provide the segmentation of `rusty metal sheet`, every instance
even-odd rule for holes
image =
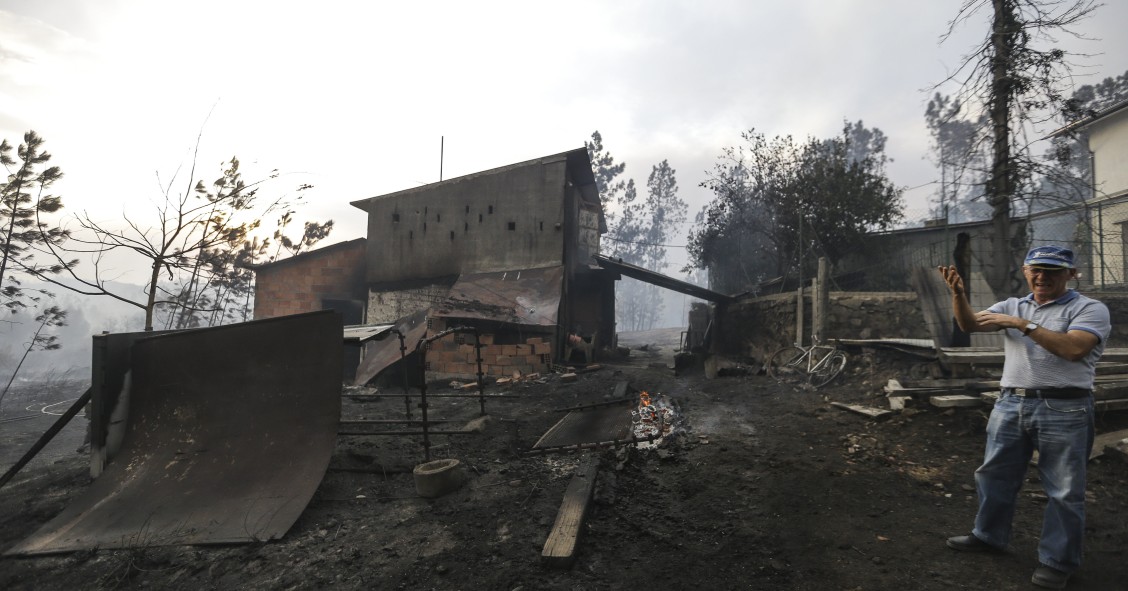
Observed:
[[[363,344],[373,340],[385,339],[396,326],[392,324],[381,324],[379,325],[357,325],[345,326],[343,335],[345,343],[354,343]]]
[[[401,360],[401,342],[397,335],[393,334],[382,340],[370,343],[365,350],[365,354],[357,369],[354,384],[363,386],[397,363]],[[409,354],[414,351],[415,346],[427,333],[427,310],[422,310],[402,318],[395,323],[393,330],[404,336],[404,344]]]
[[[317,312],[139,339],[133,346],[128,420],[121,450],[84,494],[30,537],[8,551],[9,555],[49,554],[95,548],[123,548],[159,545],[237,543],[276,539],[284,535],[305,508],[325,474],[335,442],[340,409],[343,320],[336,312]]]
[[[432,309],[432,316],[471,319],[481,319],[513,324],[544,326],[556,326],[561,298],[564,267],[550,267],[487,273],[463,274],[451,288],[448,297]]]
[[[538,449],[626,440],[632,436],[632,412],[633,404],[625,403],[595,408],[571,411],[563,417],[538,440],[532,449]]]

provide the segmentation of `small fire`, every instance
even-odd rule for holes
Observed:
[[[658,446],[664,436],[671,434],[680,422],[680,417],[675,407],[660,393],[652,395],[645,391],[640,393],[640,398],[637,410],[632,411],[633,424],[632,429],[634,437],[641,440],[637,445],[641,448]]]

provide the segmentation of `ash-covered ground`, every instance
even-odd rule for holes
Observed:
[[[673,372],[674,331],[622,339],[633,348],[629,358],[565,383],[555,374],[504,389],[518,398],[490,400],[482,421],[476,399],[434,399],[432,416],[481,429],[475,436],[436,436],[433,458],[459,458],[466,480],[459,490],[433,500],[416,495],[411,469],[424,460],[421,442],[414,438],[340,437],[330,468],[311,503],[282,540],[245,545],[192,547],[149,545],[121,550],[93,550],[56,556],[0,559],[0,589],[431,589],[568,590],[671,589],[872,590],[1029,589],[1044,502],[1033,469],[1022,495],[1012,553],[998,556],[961,555],[944,548],[944,538],[969,531],[976,506],[972,475],[981,457],[988,407],[949,410],[918,406],[879,422],[829,405],[832,401],[882,406],[884,381],[908,371],[908,365],[878,354],[852,356],[845,375],[821,390],[786,385],[754,372],[706,379],[701,371]],[[523,453],[563,415],[556,409],[608,400],[620,381],[672,401],[685,419],[684,430],[654,448],[594,451],[600,462],[596,490],[574,565],[566,571],[544,566],[540,554],[580,456],[576,454],[527,455]],[[0,491],[0,549],[10,548],[50,519],[89,484],[87,455],[80,453],[82,416],[60,441]],[[1086,563],[1069,588],[1099,591],[1125,589],[1123,559],[1128,542],[1128,466],[1113,458],[1100,458],[1091,465]],[[0,423],[5,468],[50,421],[36,418]],[[403,418],[403,401],[358,402],[345,396],[345,418]],[[50,402],[47,393],[26,392],[4,403],[4,417]],[[1098,416],[1099,431],[1125,428],[1128,418],[1123,411]],[[82,391],[52,394],[73,399]]]

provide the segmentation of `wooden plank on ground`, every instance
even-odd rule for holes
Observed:
[[[953,378],[947,378],[943,379],[931,379],[899,380],[903,388],[924,388],[947,389],[965,389],[971,384],[978,382],[978,379]]]
[[[585,456],[576,471],[566,490],[552,530],[546,541],[542,551],[542,560],[547,566],[568,569],[574,563],[579,537],[592,495],[598,470],[598,458],[591,456]]]
[[[892,411],[873,407],[835,402],[831,402],[831,405],[840,408],[853,412],[864,415],[876,420],[882,420],[888,418],[893,414]]]
[[[1094,400],[1109,400],[1120,399],[1128,397],[1128,382],[1122,381],[1111,382],[1102,380],[1098,377],[1095,383],[1094,396]]]
[[[1004,355],[1002,348],[962,347],[955,348],[942,348],[939,353],[940,363],[947,364],[992,365],[1003,365]]]
[[[1128,409],[1128,399],[1117,399],[1113,400],[1094,400],[1094,406],[1096,411],[1104,411],[1123,410]]]
[[[1001,348],[983,347],[945,347],[940,349],[939,356],[942,363],[958,363],[980,365],[1002,365],[1005,356]],[[1100,361],[1107,363],[1123,363],[1128,362],[1128,348],[1105,348]]]
[[[1108,452],[1109,456],[1116,458],[1124,462],[1128,462],[1128,439],[1123,439],[1106,446],[1104,451]]]
[[[1128,438],[1128,429],[1099,434],[1095,437],[1094,444],[1090,455],[1090,459],[1102,456],[1108,446],[1114,446],[1119,442]]]
[[[958,395],[939,395],[930,397],[930,403],[934,406],[943,408],[954,407],[981,406],[983,402],[980,396]]]
[[[1128,364],[1120,362],[1098,361],[1095,368],[1097,375],[1120,374],[1128,374]]]
[[[907,401],[913,399],[909,396],[888,396],[887,398],[890,406],[890,410],[897,411],[904,410]]]

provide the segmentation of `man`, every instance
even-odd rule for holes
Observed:
[[[1042,588],[1064,589],[1071,575],[1081,564],[1086,468],[1094,437],[1094,409],[1091,395],[1096,365],[1111,330],[1108,307],[1067,287],[1069,281],[1077,276],[1072,250],[1056,246],[1041,246],[1028,251],[1022,270],[1032,293],[1022,298],[1012,297],[976,314],[966,298],[964,282],[953,266],[939,268],[952,294],[955,319],[964,332],[1004,331],[1005,357],[1000,396],[989,417],[984,461],[975,474],[979,505],[972,534],[949,538],[946,545],[958,551],[1004,551],[1010,540],[1016,502],[1032,452],[1039,451],[1038,470],[1047,499],[1039,547],[1039,564],[1031,581]]]

